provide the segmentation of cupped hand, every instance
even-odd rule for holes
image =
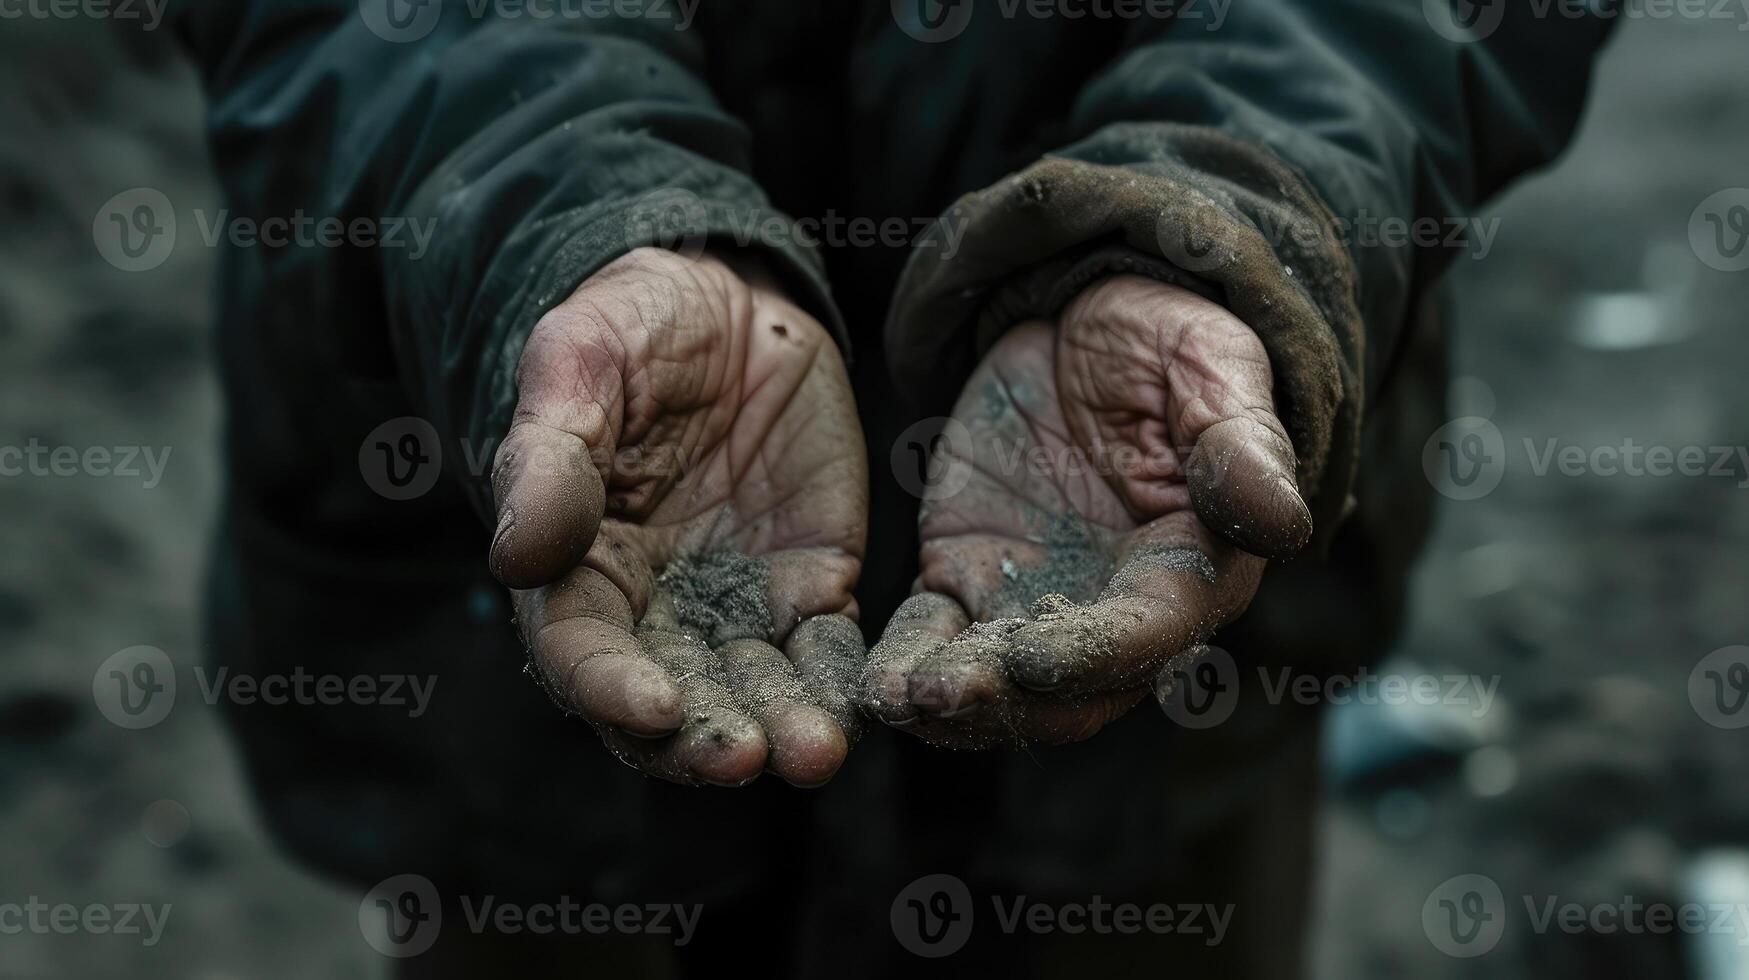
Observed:
[[[1211,633],[1247,608],[1269,559],[1291,557],[1311,536],[1311,516],[1296,487],[1294,450],[1273,408],[1271,367],[1258,336],[1223,307],[1191,291],[1132,275],[1093,284],[1063,311],[1055,324],[1033,321],[1013,328],[990,350],[965,387],[933,455],[920,523],[921,569],[917,592],[898,610],[869,661],[861,698],[877,717],[943,746],[971,747],[1084,739],[1135,705],[1164,670],[1184,664]]]
[[[818,321],[788,301],[753,262],[640,248],[601,270],[540,321],[528,339],[517,370],[518,405],[491,474],[499,520],[490,552],[491,570],[512,591],[533,674],[558,704],[590,722],[617,757],[645,773],[678,782],[741,786],[768,769],[794,785],[819,786],[836,772],[858,730],[851,694],[865,655],[851,592],[860,571],[867,529],[867,472],[863,440],[839,349]]]

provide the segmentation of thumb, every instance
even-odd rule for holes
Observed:
[[[1220,421],[1200,433],[1186,467],[1191,501],[1198,516],[1209,529],[1248,553],[1273,560],[1290,558],[1306,544],[1314,530],[1311,514],[1296,485],[1296,453],[1273,415],[1266,422],[1252,416],[1240,416]]]
[[[490,551],[489,566],[494,576],[508,588],[528,589],[546,585],[565,575],[581,561],[592,545],[603,515],[605,487],[583,437],[536,420],[526,419],[514,423],[495,457],[492,478],[498,521]]]

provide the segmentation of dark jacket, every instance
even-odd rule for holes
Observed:
[[[735,794],[670,788],[618,767],[586,727],[558,716],[527,677],[504,597],[486,573],[489,460],[514,402],[512,371],[531,325],[592,272],[637,244],[673,244],[674,228],[652,215],[680,200],[686,232],[763,251],[797,299],[837,331],[851,360],[873,465],[875,533],[860,595],[871,638],[913,581],[916,507],[886,465],[897,433],[950,401],[983,345],[1018,316],[1051,312],[1091,278],[1125,269],[1185,283],[1227,302],[1264,337],[1318,527],[1316,553],[1271,571],[1252,611],[1217,641],[1242,663],[1342,671],[1376,658],[1392,638],[1431,495],[1420,471],[1421,441],[1437,427],[1444,370],[1428,290],[1452,255],[1442,247],[1366,244],[1379,222],[1458,219],[1569,140],[1608,20],[1455,0],[1480,39],[1462,42],[1418,0],[1183,0],[1177,17],[1036,16],[1003,0],[705,3],[683,30],[679,0],[650,0],[648,16],[510,17],[477,0],[212,0],[184,5],[179,25],[210,90],[210,144],[230,207],[246,217],[313,215],[435,223],[430,248],[248,248],[225,255],[219,339],[228,405],[229,498],[211,584],[214,655],[237,672],[435,675],[432,709],[418,720],[380,706],[232,710],[269,822],[299,855],[362,881],[408,871],[497,892],[562,888],[602,897],[746,896],[775,886],[814,889],[806,915],[884,920],[893,887],[929,870],[1031,895],[1153,893],[1187,863],[1188,830],[1250,805],[1312,721],[1302,707],[1261,705],[1253,682],[1232,724],[1188,733],[1146,707],[1080,747],[969,756],[930,751],[881,729],[864,739],[833,786],[809,795],[765,783]],[[943,219],[962,244],[820,248],[766,232],[766,217]],[[409,415],[429,422],[445,477],[413,500],[388,500],[368,477],[373,429]]]

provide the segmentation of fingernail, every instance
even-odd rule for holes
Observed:
[[[1010,669],[1010,673],[1019,685],[1032,691],[1044,693],[1052,691],[1060,687],[1064,680],[1064,671],[1062,665],[1053,658],[1035,655],[1023,655],[1016,658]]]
[[[963,689],[957,684],[938,674],[914,674],[910,676],[908,686],[908,701],[921,715],[932,718],[948,718],[965,710]]]
[[[1031,636],[1022,635],[1018,632],[1011,637],[1003,659],[1005,668],[1017,684],[1029,690],[1037,692],[1049,692],[1061,686],[1066,679],[1067,667],[1062,658],[1053,651],[1052,646]],[[1036,626],[1031,632],[1035,633],[1042,627]]]
[[[514,528],[516,521],[516,515],[513,507],[506,505],[501,509],[489,551],[492,570],[495,574],[501,571],[504,560],[501,550],[501,544],[508,533]]]

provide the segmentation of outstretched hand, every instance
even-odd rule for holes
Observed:
[[[867,708],[886,721],[943,746],[976,747],[1031,741],[1062,742],[1088,738],[1147,694],[1160,671],[1185,661],[1212,632],[1244,612],[1259,584],[1267,559],[1291,557],[1311,536],[1311,516],[1296,487],[1294,450],[1274,410],[1271,367],[1258,336],[1225,308],[1188,290],[1135,276],[1118,276],[1089,287],[1052,323],[1017,325],[989,352],[966,386],[930,462],[930,491],[920,518],[920,589],[897,612],[870,658],[863,695]]]
[[[819,322],[785,299],[756,266],[640,248],[598,272],[535,327],[520,360],[514,422],[495,459],[492,479],[499,519],[490,554],[491,570],[512,591],[534,674],[558,704],[590,721],[616,756],[646,773],[678,782],[741,785],[768,769],[794,785],[817,786],[835,774],[858,730],[851,694],[865,655],[851,592],[860,571],[867,530],[867,473],[863,442],[840,352]]]

